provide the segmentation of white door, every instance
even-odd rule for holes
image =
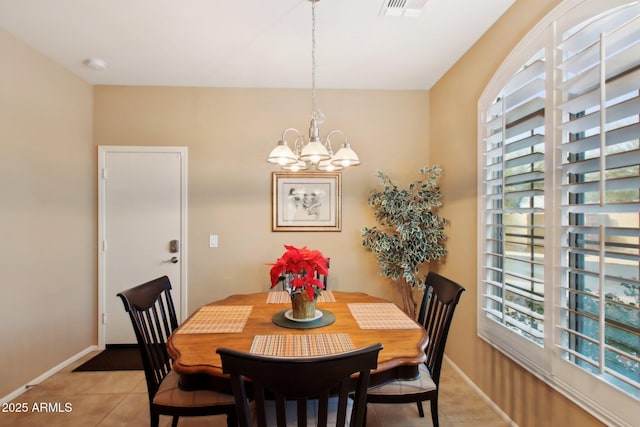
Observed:
[[[104,348],[105,344],[131,344],[136,342],[128,315],[117,293],[121,291],[167,274],[172,284],[172,294],[178,319],[182,321],[186,305],[186,179],[187,147],[128,147],[100,146],[99,151],[99,269],[99,347]]]

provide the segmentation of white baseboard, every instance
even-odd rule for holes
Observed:
[[[509,424],[510,427],[518,427],[516,423],[497,405],[474,383],[466,376],[462,370],[445,355],[444,358],[447,362],[454,370],[458,375],[462,377],[465,382],[477,393],[482,397],[493,410],[497,412],[502,419]]]
[[[85,349],[62,362],[36,378],[0,399],[0,404],[11,401],[23,393],[31,387],[38,384],[58,372],[77,360],[83,357],[87,354],[98,349],[96,344]]]

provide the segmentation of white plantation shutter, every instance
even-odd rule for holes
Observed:
[[[638,296],[640,267],[640,143],[640,3],[602,15],[588,23],[564,32],[559,47],[562,57],[560,65],[561,122],[562,172],[562,248],[561,265],[563,269],[562,297],[558,302],[560,313],[558,344],[564,359],[635,395],[640,397],[640,300]]]
[[[489,318],[509,328],[533,342],[541,344],[544,334],[543,324],[544,284],[543,246],[544,192],[544,130],[545,126],[544,107],[545,71],[544,50],[529,61],[511,80],[500,95],[487,111],[485,127],[484,180],[485,193],[484,197],[486,237],[483,255],[486,268],[483,280],[483,310]]]
[[[479,260],[478,335],[609,425],[634,425],[637,421],[637,409],[640,405],[640,1],[610,0],[566,0],[526,37],[502,66],[479,101]]]

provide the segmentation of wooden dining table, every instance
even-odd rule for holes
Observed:
[[[372,371],[370,384],[375,385],[395,379],[413,378],[417,375],[419,364],[425,360],[424,350],[427,343],[426,331],[391,302],[364,293],[324,291],[317,303],[318,314],[322,313],[322,317],[312,322],[291,321],[287,311],[291,304],[286,292],[273,291],[259,293],[234,295],[201,307],[176,329],[167,341],[167,349],[173,360],[173,368],[181,377],[180,386],[186,389],[210,388],[230,392],[229,378],[223,373],[220,356],[215,351],[221,346],[241,351],[280,356],[313,356],[354,349],[380,342],[384,347],[379,353],[377,370]]]

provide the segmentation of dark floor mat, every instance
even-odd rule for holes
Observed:
[[[127,370],[142,370],[143,366],[138,347],[136,346],[107,346],[107,348],[83,364],[73,370],[74,372],[79,371],[104,371]]]

